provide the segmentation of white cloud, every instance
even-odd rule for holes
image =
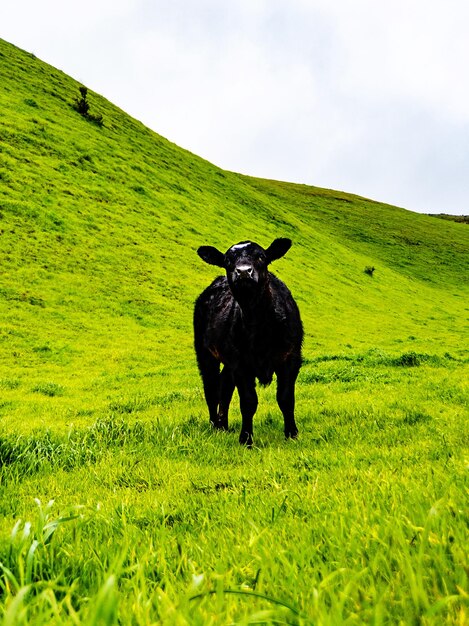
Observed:
[[[389,97],[399,97],[413,103],[418,102],[423,106],[465,121],[469,120],[469,81],[467,77],[467,60],[469,56],[469,39],[466,34],[469,21],[469,5],[461,0],[451,0],[444,2],[437,0],[413,0],[395,0],[391,3],[368,0],[356,0],[352,2],[318,2],[332,19],[335,26],[336,38],[335,45],[342,50],[343,67],[337,78],[341,90],[352,91],[372,101],[379,101]]]

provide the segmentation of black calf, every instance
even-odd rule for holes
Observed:
[[[256,377],[262,385],[270,385],[274,372],[277,377],[277,400],[284,417],[285,436],[295,438],[298,433],[294,416],[294,386],[302,362],[301,351],[303,331],[298,307],[285,284],[268,271],[269,264],[284,255],[292,245],[290,239],[277,239],[265,250],[258,244],[248,241],[234,245],[224,254],[212,246],[201,246],[197,253],[206,262],[226,269],[226,277],[219,277],[200,295],[195,304],[194,319],[195,348],[211,422],[216,428],[227,429],[229,407],[234,388],[238,389],[242,419],[242,426],[239,439],[242,444],[252,445],[252,421],[257,408]],[[223,367],[220,374],[220,363]]]

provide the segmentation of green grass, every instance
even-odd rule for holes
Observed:
[[[469,240],[467,225],[416,214],[341,192],[247,177],[221,170],[158,136],[98,95],[88,92],[91,114],[104,116],[102,128],[77,114],[78,82],[0,39],[0,537],[0,614],[5,624],[316,624],[466,624],[469,618],[467,469],[468,383],[467,276]],[[199,260],[195,251],[201,243],[226,247],[247,237],[267,246],[276,236],[291,236],[295,246],[271,268],[289,284],[300,307],[305,327],[305,360],[297,386],[298,441],[284,442],[274,387],[259,390],[260,403],[254,426],[255,447],[248,451],[237,444],[240,415],[235,396],[229,433],[211,431],[192,348],[191,318],[194,299],[217,273]]]

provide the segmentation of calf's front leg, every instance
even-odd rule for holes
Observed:
[[[216,427],[223,430],[228,430],[228,418],[229,408],[235,386],[232,370],[225,365],[220,375],[220,397],[218,410]]]

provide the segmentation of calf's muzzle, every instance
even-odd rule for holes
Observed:
[[[234,273],[236,279],[240,278],[241,279],[247,278],[251,279],[255,278],[254,271],[254,269],[252,265],[244,264],[243,265],[239,265],[235,267]]]

